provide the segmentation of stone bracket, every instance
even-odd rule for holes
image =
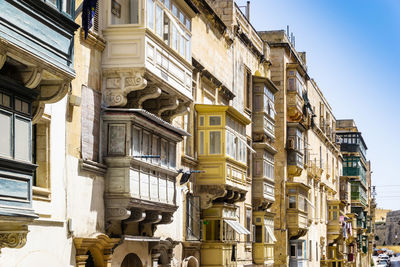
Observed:
[[[114,69],[116,70],[110,69],[112,70],[104,70],[103,72],[105,88],[104,96],[104,102],[107,107],[124,107],[127,103],[127,96],[130,92],[144,89],[147,85],[147,81],[144,77],[144,70],[138,69],[130,69],[126,70]]]
[[[19,248],[23,247],[26,243],[26,241],[28,230],[24,230],[20,231],[0,231],[0,249],[5,247],[12,248]]]
[[[106,215],[107,221],[121,221],[127,219],[131,216],[131,211],[124,208],[107,208],[106,211]]]

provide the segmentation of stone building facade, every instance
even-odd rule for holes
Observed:
[[[0,38],[0,119],[8,128],[11,137],[0,144],[0,266],[116,266],[336,266],[360,266],[349,246],[358,238],[342,230],[349,227],[357,234],[357,215],[352,211],[351,178],[343,174],[345,162],[336,138],[337,121],[334,112],[315,81],[309,77],[305,53],[297,52],[284,31],[257,32],[233,0],[99,0],[92,27],[85,39],[81,16],[83,0],[9,0],[1,3]],[[367,179],[370,186],[370,167],[367,167]],[[370,187],[365,191],[370,202]]]

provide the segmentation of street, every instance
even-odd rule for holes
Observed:
[[[391,262],[391,267],[400,267],[400,257],[392,257],[390,258]],[[373,258],[375,263],[375,267],[376,265],[377,259],[378,258],[374,256]]]

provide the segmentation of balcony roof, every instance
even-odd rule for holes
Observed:
[[[190,136],[190,134],[182,129],[176,127],[153,114],[145,110],[141,109],[118,108],[105,108],[104,111],[117,113],[129,115],[130,114],[138,114],[167,129],[181,136]]]
[[[235,108],[233,106],[219,105],[200,104],[196,104],[195,107],[196,111],[201,112],[226,112],[240,122],[245,125],[251,124],[251,120],[244,115]]]

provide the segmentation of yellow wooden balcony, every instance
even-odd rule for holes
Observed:
[[[197,175],[196,180],[197,185],[214,186],[221,186],[243,190],[247,190],[246,182],[247,168],[247,153],[248,147],[246,137],[246,125],[252,121],[231,106],[197,104],[195,108],[198,114],[197,129],[196,133],[198,142],[198,158],[199,164],[197,168],[205,172]]]
[[[274,257],[274,245],[273,243],[267,244],[269,243],[254,243],[253,246],[253,262],[256,264],[263,265],[267,265],[273,263]]]
[[[300,95],[297,91],[288,91],[287,94],[287,105],[288,119],[293,122],[299,122],[302,120],[303,114],[303,109],[304,101]]]

